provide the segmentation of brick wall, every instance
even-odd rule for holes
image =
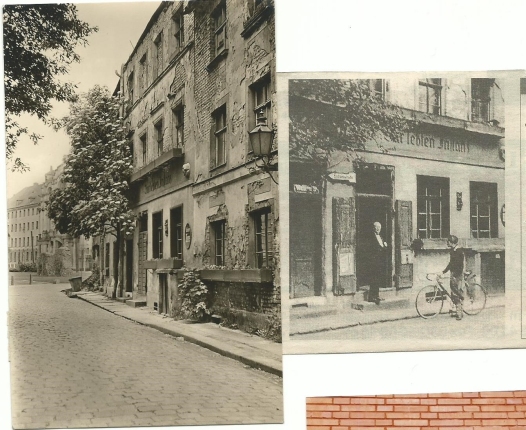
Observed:
[[[410,430],[424,429],[428,430],[477,429],[509,429],[526,428],[526,391],[517,391],[513,392],[490,392],[439,394],[391,395],[355,397],[328,397],[307,399],[307,430],[344,430],[387,429]]]

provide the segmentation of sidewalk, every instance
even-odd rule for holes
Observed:
[[[378,305],[365,302],[363,311],[352,308],[349,303],[322,306],[300,307],[291,309],[290,316],[290,325],[289,336],[322,332],[332,330],[348,328],[360,325],[367,325],[385,322],[416,318],[420,318],[417,313],[413,301],[407,301],[406,306],[399,308],[388,308],[382,306],[383,302]],[[505,306],[505,295],[499,296],[488,296],[485,309]],[[445,305],[441,313],[449,313],[449,307]]]
[[[213,323],[195,323],[188,321],[177,321],[170,317],[159,314],[146,307],[132,307],[116,300],[112,300],[100,293],[96,292],[79,291],[75,293],[78,298],[124,318],[155,329],[172,336],[177,337],[206,348],[225,356],[235,359],[249,366],[277,375],[282,377],[282,345],[262,338],[239,331],[221,327]]]

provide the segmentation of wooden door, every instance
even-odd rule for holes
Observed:
[[[412,239],[412,202],[397,200],[396,204],[395,247],[395,263],[396,289],[409,288],[413,286],[413,254],[411,249]]]
[[[339,295],[356,292],[355,256],[356,254],[356,233],[355,210],[355,199],[352,197],[346,198],[338,197],[334,197],[332,201],[333,223],[332,229],[333,233],[333,291],[335,295]]]

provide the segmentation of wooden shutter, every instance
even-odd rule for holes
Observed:
[[[412,287],[413,281],[413,253],[411,249],[412,239],[412,201],[404,201],[396,200],[396,209],[395,260],[396,284],[397,289]]]
[[[332,201],[333,213],[333,291],[335,295],[340,295],[348,293],[354,293],[356,289],[355,262],[356,240],[355,201],[353,197],[346,198],[338,197],[334,197]]]

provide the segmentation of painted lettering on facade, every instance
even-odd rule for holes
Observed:
[[[169,168],[165,167],[156,172],[149,175],[145,182],[144,186],[144,190],[145,194],[147,194],[157,189],[170,184],[172,180],[172,176]]]
[[[433,136],[420,133],[407,133],[406,140],[406,144],[410,146],[426,148],[442,151],[446,151],[462,153],[469,153],[470,150],[468,142],[464,139],[452,137],[450,138]]]

